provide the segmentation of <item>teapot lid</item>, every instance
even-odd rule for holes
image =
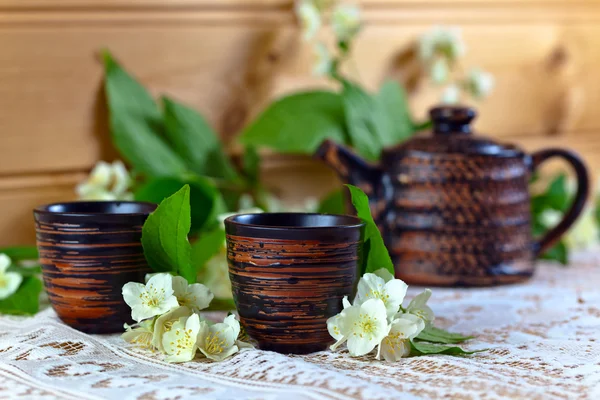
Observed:
[[[439,106],[431,109],[430,114],[433,125],[432,134],[418,135],[404,143],[385,152],[384,157],[408,151],[413,152],[441,154],[453,153],[469,155],[480,155],[504,157],[522,157],[525,153],[517,146],[499,143],[489,138],[473,134],[471,127],[471,123],[476,116],[476,111],[472,108],[460,106]]]

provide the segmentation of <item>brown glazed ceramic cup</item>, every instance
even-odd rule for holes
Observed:
[[[358,279],[364,229],[364,223],[358,218],[350,216],[295,213],[266,213],[262,214],[241,214],[225,219],[228,264],[234,298],[241,322],[249,336],[256,340],[261,349],[285,353],[303,354],[323,350],[333,341],[327,330],[326,320],[342,310],[342,297],[353,295]]]
[[[137,202],[110,202],[73,202],[52,204],[38,207],[34,211],[37,243],[45,286],[51,305],[63,322],[78,330],[89,333],[109,333],[122,332],[124,322],[131,322],[131,311],[122,298],[122,286],[131,281],[142,282],[149,269],[143,253],[141,242],[142,227],[149,214],[156,208],[156,204]]]

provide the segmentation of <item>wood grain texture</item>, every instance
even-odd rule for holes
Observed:
[[[98,159],[112,159],[117,155],[109,143],[101,84],[102,68],[95,56],[100,49],[107,48],[155,94],[166,93],[199,109],[230,144],[236,133],[273,99],[285,93],[309,87],[330,87],[328,83],[310,76],[313,55],[311,47],[299,40],[290,0],[77,0],[1,0],[0,5],[0,111],[0,232],[14,232],[0,236],[0,245],[31,241],[31,229],[19,228],[37,198],[37,204],[71,197],[71,190],[65,182],[55,187],[30,187],[26,182],[59,173],[75,176],[89,170]],[[355,67],[347,71],[373,89],[388,77],[408,84],[415,116],[424,116],[427,108],[439,98],[439,91],[425,84],[411,55],[416,38],[434,24],[461,25],[469,51],[462,66],[478,65],[496,76],[496,91],[481,107],[478,131],[522,144],[531,151],[547,143],[562,144],[582,153],[595,171],[600,165],[600,141],[595,133],[600,129],[600,117],[594,110],[600,98],[600,80],[595,73],[600,60],[600,3],[591,1],[543,0],[427,0],[369,0],[363,2],[366,27],[355,47]],[[266,178],[292,175],[296,178],[273,182],[285,199],[308,193],[316,195],[326,192],[335,182],[326,169],[294,157],[288,164],[276,155],[263,171]],[[5,184],[13,185],[8,194]]]

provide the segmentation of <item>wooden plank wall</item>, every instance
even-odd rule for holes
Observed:
[[[33,242],[31,209],[38,204],[72,198],[73,185],[80,180],[97,160],[116,157],[107,140],[106,114],[101,87],[102,70],[96,56],[99,49],[108,48],[156,94],[165,93],[199,108],[229,142],[248,119],[255,115],[271,99],[290,90],[326,84],[310,75],[313,51],[299,39],[290,0],[31,0],[0,0],[0,245]],[[355,48],[355,69],[363,82],[372,89],[388,76],[410,83],[412,107],[421,116],[439,94],[419,81],[414,63],[405,59],[418,35],[437,23],[462,27],[468,50],[464,65],[477,65],[495,74],[497,84],[494,95],[481,106],[477,129],[508,141],[517,141],[529,150],[547,146],[567,146],[581,152],[594,168],[600,163],[600,115],[597,111],[600,98],[600,2],[573,0],[369,0],[363,2],[366,27]],[[289,198],[312,190],[315,195],[327,191],[334,183],[333,175],[304,157],[272,156],[266,159],[263,174]]]

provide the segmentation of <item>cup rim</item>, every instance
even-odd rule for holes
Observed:
[[[113,201],[72,201],[51,203],[35,207],[33,211],[37,214],[44,215],[70,216],[77,217],[107,216],[110,215],[127,217],[128,216],[146,216],[155,211],[158,205],[152,202],[138,201],[121,201],[115,200]],[[63,211],[51,211],[52,207],[69,205],[73,204],[88,205],[101,204],[106,205],[111,203],[116,205],[125,204],[132,204],[147,207],[147,211],[118,213],[100,212]]]
[[[313,213],[304,212],[278,212],[274,213],[241,213],[230,216],[224,220],[225,225],[236,226],[242,228],[247,228],[260,230],[279,231],[297,231],[295,232],[310,230],[350,229],[355,229],[363,227],[366,225],[365,221],[355,216],[343,214]],[[236,220],[250,215],[275,216],[283,217],[291,215],[334,217],[340,219],[344,219],[352,222],[332,225],[318,226],[301,226],[269,225],[246,223]]]

